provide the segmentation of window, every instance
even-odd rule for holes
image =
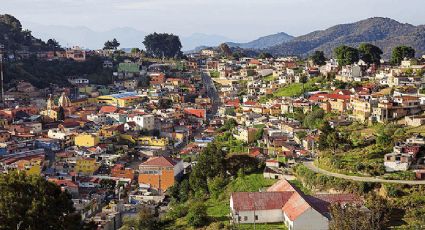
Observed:
[[[244,221],[247,221],[248,220],[248,216],[244,216]]]
[[[255,215],[255,220],[258,221],[258,215]]]

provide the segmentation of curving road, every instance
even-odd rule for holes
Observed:
[[[389,180],[381,179],[373,177],[369,177],[351,176],[343,174],[335,173],[327,171],[316,166],[311,161],[309,162],[305,162],[303,163],[306,167],[315,172],[329,176],[335,177],[348,180],[359,181],[366,182],[387,183],[401,184],[416,185],[425,185],[425,181],[419,181],[399,180]]]

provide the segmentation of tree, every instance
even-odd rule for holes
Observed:
[[[209,193],[208,186],[208,179],[211,179],[217,176],[226,176],[226,153],[222,149],[220,145],[218,145],[214,142],[212,142],[202,151],[198,158],[197,164],[193,167],[192,172],[189,179],[190,185],[193,191],[198,194],[202,194]]]
[[[166,109],[171,108],[172,104],[172,100],[167,98],[161,98],[160,100],[159,98],[158,105],[160,109]]]
[[[104,43],[104,48],[102,49],[107,50],[117,50],[117,49],[120,45],[120,44],[115,37],[112,41],[109,41],[109,40]]]
[[[148,54],[158,58],[161,57],[165,57],[170,58],[182,56],[182,54],[181,50],[182,46],[180,40],[178,36],[172,34],[162,33],[154,33],[146,36],[143,42],[144,45]]]
[[[48,39],[47,44],[48,47],[52,49],[52,51],[56,51],[61,49],[61,48],[59,44],[55,39]]]
[[[394,48],[392,52],[391,63],[394,65],[400,65],[401,61],[405,58],[414,58],[415,56],[415,49],[411,48],[413,47],[403,46],[398,46]]]
[[[17,19],[13,16],[9,14],[3,14],[5,15],[0,15],[0,23],[3,23],[10,26],[14,31],[16,31],[20,32],[22,30],[22,26],[19,20]]]
[[[0,229],[15,229],[19,223],[21,229],[43,230],[46,229],[81,229],[82,225],[81,216],[75,212],[71,198],[69,194],[61,191],[60,187],[53,183],[47,181],[43,178],[38,176],[28,176],[24,173],[12,172],[8,174],[0,174],[0,208]]]
[[[159,224],[155,216],[152,212],[152,210],[147,207],[143,207],[138,214],[137,217],[127,218],[124,219],[122,229],[127,230],[133,229],[136,230],[152,230],[159,229]]]
[[[223,53],[226,57],[230,57],[232,54],[232,52],[230,48],[226,43],[223,43],[219,45],[219,46],[221,53]]]
[[[136,54],[141,52],[139,48],[132,48],[131,51],[132,54]]]
[[[379,65],[380,64],[381,56],[383,53],[383,51],[378,47],[368,43],[361,43],[358,49],[359,51],[360,60],[361,59],[368,64],[375,64]]]
[[[350,65],[358,61],[359,61],[359,53],[357,49],[355,48],[343,45],[334,49],[334,52],[338,61],[338,64],[341,66]]]
[[[326,59],[323,51],[315,51],[311,56],[310,58],[313,62],[314,65],[319,65],[317,66],[325,65],[326,63]]]
[[[324,118],[325,114],[324,110],[320,108],[316,109],[315,109],[307,114],[304,119],[303,121],[303,125],[306,127],[310,129],[316,129],[320,127],[324,122]]]
[[[307,75],[303,74],[301,74],[299,78],[299,82],[303,84],[302,85],[303,97],[305,97],[305,83],[307,83],[308,79]]]
[[[103,179],[100,182],[101,189],[102,188],[110,190],[114,191],[113,190],[115,189],[116,185],[116,181],[111,179]]]
[[[208,216],[206,211],[207,209],[205,205],[203,203],[199,202],[194,202],[189,208],[187,218],[189,224],[194,227],[201,227],[205,226],[208,222]]]
[[[338,146],[339,140],[339,138],[337,132],[334,131],[334,132],[329,133],[326,138],[326,142],[328,146],[332,148],[334,155]]]
[[[265,52],[264,52],[263,52],[259,54],[258,57],[260,59],[269,59],[274,57],[269,53]]]
[[[111,40],[110,42],[109,40],[104,43],[104,48],[102,49],[107,50],[108,50],[112,49],[112,45]]]
[[[114,50],[118,50],[117,49],[120,45],[120,44],[115,37],[111,42],[111,45]]]
[[[376,195],[372,195],[367,198],[366,206],[368,210],[364,209],[361,204],[350,204],[342,205],[338,203],[333,203],[330,207],[331,220],[329,224],[329,229],[332,230],[342,229],[351,230],[367,230],[372,229],[381,230],[386,229],[388,224],[390,209],[388,202],[384,199]]]

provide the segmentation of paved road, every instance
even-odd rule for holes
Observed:
[[[220,105],[220,98],[219,96],[213,80],[212,80],[210,76],[206,71],[202,70],[201,69],[201,74],[202,80],[205,86],[207,91],[207,95],[212,101],[212,107],[210,113],[209,115],[208,113],[208,118],[211,119],[217,112],[218,108]]]
[[[399,180],[389,180],[381,179],[373,177],[368,177],[352,176],[336,173],[330,172],[317,167],[311,161],[309,162],[304,162],[304,165],[311,170],[317,173],[323,174],[329,176],[345,179],[350,180],[366,182],[388,183],[400,184],[419,185],[425,185],[425,181],[419,181]]]

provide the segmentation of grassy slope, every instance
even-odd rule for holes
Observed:
[[[275,92],[273,94],[274,97],[291,97],[298,96],[302,95],[303,91],[303,84],[301,83],[293,83],[279,89]],[[316,90],[319,88],[315,85],[316,79],[311,79],[306,83],[304,85],[304,91],[307,92]]]

